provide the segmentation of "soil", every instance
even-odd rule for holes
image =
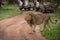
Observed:
[[[1,21],[0,22],[0,40],[48,40],[43,36],[42,35],[40,31],[38,32],[32,33],[32,29],[29,25],[25,20],[24,18],[26,14],[24,13],[26,12],[23,13],[19,15],[13,16],[15,17],[8,18]],[[37,29],[36,31],[38,31]],[[27,16],[27,18],[28,18],[28,17]]]

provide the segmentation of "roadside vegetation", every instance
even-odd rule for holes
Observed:
[[[15,4],[11,4],[9,5],[2,5],[2,7],[0,9],[0,20],[2,20],[6,18],[8,18],[12,16],[14,16],[18,14],[20,14],[20,12],[16,5]]]
[[[49,40],[60,40],[60,20],[59,23],[54,24],[50,23],[51,30],[49,32],[47,28],[44,28],[46,29],[42,32],[43,36],[44,36]],[[60,19],[60,12],[55,12],[57,13],[48,14],[51,16],[52,20],[55,19]],[[58,21],[57,20],[57,22],[58,22]]]
[[[1,9],[0,7],[0,20],[3,20],[10,17],[20,14],[20,12],[16,5],[14,3],[13,5],[11,4],[9,5],[3,5]],[[49,32],[47,28],[45,28],[45,29],[42,33],[42,35],[46,37],[48,40],[60,40],[60,24],[54,24],[50,23],[51,29]],[[51,16],[52,20],[55,19],[60,19],[60,12],[58,12],[49,14]]]

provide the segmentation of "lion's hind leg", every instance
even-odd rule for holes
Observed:
[[[43,23],[43,25],[40,31],[41,31],[41,32],[45,30],[43,29],[45,29],[47,24],[45,23]]]
[[[50,32],[50,25],[48,21],[47,26],[47,27]]]

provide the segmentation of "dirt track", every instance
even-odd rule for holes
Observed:
[[[47,39],[40,34],[42,33],[36,32],[32,34],[28,34],[32,32],[32,30],[28,23],[24,20],[24,18],[26,14],[22,14],[15,16],[1,21],[0,22],[0,38],[3,40],[45,40]],[[28,18],[28,17],[27,16],[27,18]]]

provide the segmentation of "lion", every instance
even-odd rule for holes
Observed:
[[[42,14],[30,12],[31,13],[27,13],[25,19],[29,25],[33,28],[33,32],[35,32],[36,25],[44,24],[43,28],[44,29],[40,31],[43,31],[47,24],[49,31],[50,29],[49,21],[52,23],[57,23],[57,20],[55,20],[55,22],[52,21],[50,16],[47,14]],[[33,25],[35,26],[32,26]]]

